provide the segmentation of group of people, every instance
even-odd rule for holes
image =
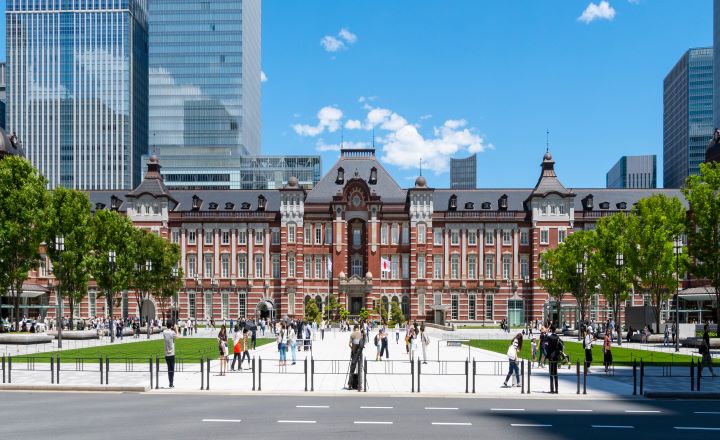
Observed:
[[[419,353],[418,348],[422,349],[423,363],[427,363],[427,347],[430,343],[430,337],[426,334],[424,324],[418,325],[417,320],[411,324],[408,322],[405,326],[405,343],[406,353],[411,363]],[[385,359],[389,359],[389,330],[386,326],[382,325],[378,328],[378,332],[374,338],[374,344],[376,348],[376,361],[381,361],[384,354]],[[396,344],[399,344],[400,334],[400,326],[397,322],[394,327]],[[367,335],[370,330],[366,328],[363,334]]]

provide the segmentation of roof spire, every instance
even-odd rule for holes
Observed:
[[[419,161],[419,175],[422,176],[422,156],[420,156]]]
[[[372,147],[374,150],[375,146],[375,128],[373,125],[372,130]]]
[[[344,147],[344,122],[341,126],[341,151]]]
[[[546,152],[549,152],[549,133],[550,135],[549,129],[546,129]]]

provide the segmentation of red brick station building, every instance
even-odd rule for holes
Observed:
[[[545,249],[556,246],[575,230],[592,228],[599,218],[630,209],[639,199],[658,193],[681,197],[679,190],[641,189],[565,188],[556,175],[552,155],[547,151],[542,159],[540,176],[533,188],[456,190],[429,188],[421,175],[410,188],[402,188],[381,165],[373,149],[343,149],[338,160],[312,190],[305,190],[292,177],[284,188],[273,190],[169,190],[164,186],[157,157],[150,158],[144,180],[132,191],[98,191],[88,193],[94,210],[114,209],[128,216],[137,227],[148,229],[180,245],[185,281],[173,302],[173,314],[180,318],[208,319],[303,316],[305,301],[314,300],[323,308],[331,291],[353,316],[363,308],[374,311],[380,302],[398,301],[406,317],[431,322],[496,322],[507,318],[511,324],[553,318],[554,305],[539,283],[539,257]],[[48,290],[49,264],[46,258],[26,283],[23,315],[55,317],[56,307],[52,288]],[[106,304],[91,282],[90,293],[77,310],[76,318],[104,316]],[[133,293],[123,292],[118,300],[118,313],[130,317],[139,315]],[[573,298],[568,295],[559,322],[575,323],[577,310]],[[589,319],[605,319],[610,315],[601,298],[592,299]],[[156,314],[153,300],[143,306],[143,316]],[[391,261],[389,272],[381,272],[381,257]],[[643,305],[643,297],[637,294],[627,305]]]

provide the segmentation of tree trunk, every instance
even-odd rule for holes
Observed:
[[[613,312],[613,318],[615,321],[616,328],[618,339],[618,346],[622,346],[622,324],[620,318],[620,299],[618,294],[614,295]]]
[[[108,317],[112,317],[113,315],[113,310],[114,296],[112,291],[108,290],[106,293],[106,298],[108,306]]]
[[[73,331],[73,320],[75,304],[73,303],[75,302],[72,297],[73,296],[69,296],[70,317],[69,320],[69,329]]]
[[[20,292],[15,284],[11,283],[10,285],[12,295],[14,292],[13,310],[15,325],[15,331],[18,332],[19,330],[19,308],[20,302],[19,300],[20,296]]]

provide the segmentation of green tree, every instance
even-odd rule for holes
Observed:
[[[337,316],[338,310],[340,306],[335,295],[330,294],[328,298],[327,311],[328,309],[328,320],[336,320]]]
[[[162,287],[162,283],[166,281],[165,274],[161,274],[161,269],[165,244],[165,240],[155,234],[143,229],[134,229],[132,233],[132,237],[134,260],[134,270],[130,279],[130,287],[133,289],[138,311],[139,309],[142,320],[150,317],[142,316],[142,306],[146,301],[150,301],[151,295],[159,292]]]
[[[47,213],[46,248],[53,265],[53,273],[59,283],[55,294],[68,299],[70,310],[70,327],[73,328],[73,318],[76,305],[86,296],[90,269],[89,264],[89,256],[91,245],[88,238],[91,234],[91,205],[87,195],[79,191],[58,187],[51,194]],[[56,239],[61,236],[63,239],[64,249],[58,252]]]
[[[96,212],[92,219],[91,226],[92,226],[91,243],[93,248],[90,254],[90,263],[91,273],[106,299],[108,306],[107,316],[112,316],[116,293],[127,289],[134,274],[135,252],[133,236],[134,227],[128,218],[113,211],[101,210]],[[115,256],[115,263],[111,262],[109,256],[112,251]]]
[[[180,247],[176,244],[171,243],[163,239],[163,247],[162,256],[160,260],[154,287],[153,294],[157,299],[161,309],[161,316],[167,318],[167,311],[172,299],[183,286],[183,279],[184,275],[181,267],[179,267],[180,257]]]
[[[9,290],[14,302],[13,309],[15,327],[19,329],[20,313],[20,297],[23,291],[23,283],[28,277],[29,270],[38,267],[40,258],[39,249],[45,236],[47,207],[49,198],[46,188],[46,181],[28,161],[18,156],[8,156],[0,161],[0,233],[0,286],[5,291]]]
[[[319,309],[315,300],[311,298],[306,300],[305,309],[305,319],[309,322],[319,322],[321,318],[321,313]]]
[[[389,325],[402,324],[406,321],[399,303],[395,300],[392,300],[390,304],[391,306],[391,321]]]
[[[558,257],[558,248],[548,249],[548,250],[541,254],[540,263],[541,275],[538,281],[544,288],[550,297],[555,301],[557,312],[558,320],[562,320],[561,309],[562,301],[569,288],[562,283],[560,277],[555,276],[555,274],[560,274],[561,270]]]
[[[361,308],[358,315],[361,321],[368,321],[369,319],[369,312],[367,309],[363,308]]]
[[[689,269],[692,274],[699,278],[707,280],[714,289],[716,297],[716,304],[720,304],[720,165],[714,162],[710,164],[700,164],[700,174],[689,176],[682,191],[690,206],[690,214],[686,219],[686,227],[689,251],[693,258]],[[720,307],[716,307],[716,322],[720,322]]]
[[[654,314],[658,331],[660,327],[660,312],[663,301],[667,299],[677,286],[677,282],[675,278],[675,259],[673,245],[673,239],[683,234],[684,230],[686,214],[685,209],[679,199],[675,197],[671,198],[661,194],[642,199],[633,207],[628,229],[627,254],[627,263],[633,275],[633,284],[635,289],[650,295],[654,309]]]
[[[376,313],[379,315],[379,318],[383,325],[387,325],[387,311],[384,305],[384,302],[381,298],[377,307]]]
[[[585,320],[590,298],[595,292],[597,281],[594,270],[590,267],[592,263],[591,257],[593,250],[594,232],[581,230],[568,236],[564,243],[560,244],[556,249],[555,257],[557,258],[555,269],[553,270],[552,277],[557,280],[561,288],[571,293],[577,302],[580,313],[579,319]]]
[[[594,273],[594,278],[597,279],[601,295],[605,298],[612,311],[613,316],[616,321],[616,328],[618,335],[618,345],[622,345],[622,326],[619,318],[621,307],[628,297],[631,288],[632,274],[630,265],[625,264],[625,256],[628,252],[628,245],[630,229],[630,225],[633,220],[623,213],[617,213],[611,216],[603,217],[598,221],[594,236],[594,244],[595,252],[592,254],[590,268]]]
[[[349,313],[342,304],[339,307],[339,315],[341,320],[346,320],[349,315]]]

